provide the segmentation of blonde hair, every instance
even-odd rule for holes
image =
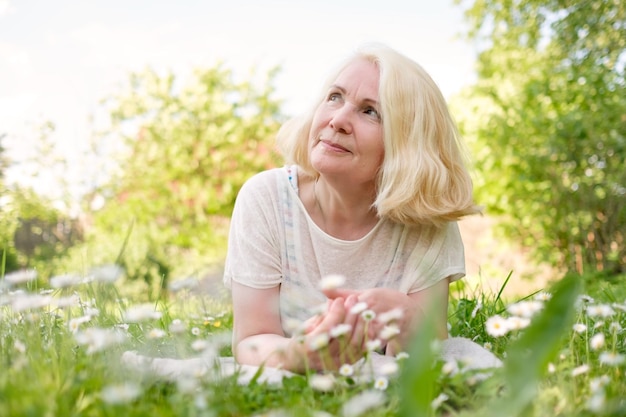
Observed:
[[[310,164],[308,152],[308,141],[314,112],[330,86],[347,66],[358,59],[365,59],[377,65],[380,72],[379,99],[384,141],[384,159],[377,177],[377,196],[373,204],[379,216],[404,224],[440,224],[457,220],[466,215],[479,213],[481,209],[474,204],[472,180],[466,167],[466,153],[456,125],[449,112],[445,99],[434,81],[420,65],[387,46],[373,44],[361,47],[331,74],[324,86],[322,93],[311,110],[304,115],[291,119],[281,127],[277,139],[287,163],[295,163],[310,176],[315,177],[319,175]]]

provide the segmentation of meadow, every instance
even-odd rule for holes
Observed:
[[[611,416],[626,415],[626,344],[626,277],[566,276],[545,290],[507,301],[501,294],[511,276],[504,278],[500,292],[492,294],[466,288],[462,283],[452,285],[449,312],[450,335],[470,338],[504,360],[501,369],[473,370],[462,361],[438,361],[437,344],[431,341],[427,322],[423,336],[395,359],[398,366],[375,378],[361,378],[349,363],[336,372],[292,376],[279,383],[262,382],[256,375],[245,384],[238,383],[238,375],[222,376],[213,368],[166,379],[128,367],[121,359],[126,350],[157,357],[204,357],[209,363],[213,358],[230,355],[231,310],[223,288],[203,285],[193,277],[173,281],[158,301],[146,302],[136,284],[125,282],[122,269],[108,264],[82,273],[43,278],[31,269],[2,275],[0,284],[0,416],[152,416],[348,416]]]

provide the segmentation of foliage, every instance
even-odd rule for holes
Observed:
[[[108,257],[97,262],[113,262],[121,252],[120,263],[124,265],[130,278],[165,284],[189,258],[214,259],[223,255],[229,216],[239,189],[250,176],[277,163],[273,143],[280,119],[279,102],[272,97],[275,69],[268,72],[259,83],[252,73],[248,81],[235,81],[233,73],[220,64],[212,68],[198,69],[186,80],[171,73],[160,75],[151,70],[131,75],[129,83],[124,92],[106,101],[113,121],[112,128],[101,140],[116,140],[121,137],[125,146],[119,161],[119,174],[107,185],[96,192],[107,200],[103,208],[93,213],[93,224],[87,249],[90,254],[98,252]],[[122,253],[118,244],[128,236],[128,244]]]
[[[478,62],[478,82],[464,93],[457,105],[463,132],[471,140],[478,170],[477,196],[490,212],[501,215],[508,234],[518,238],[539,257],[572,271],[607,271],[613,273],[623,271],[626,264],[626,141],[626,3],[612,0],[591,0],[571,2],[556,0],[484,0],[466,6],[466,16],[470,26],[468,35],[481,49]]]

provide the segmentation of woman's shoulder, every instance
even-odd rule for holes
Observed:
[[[285,167],[280,167],[278,168],[273,168],[259,172],[255,174],[246,180],[243,187],[247,188],[254,187],[252,188],[261,187],[269,187],[267,186],[275,187],[276,182],[277,178],[284,177],[286,178],[287,172]]]

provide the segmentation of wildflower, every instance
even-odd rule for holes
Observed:
[[[382,342],[378,339],[373,339],[375,340],[370,340],[366,341],[366,348],[368,352],[372,352],[381,349],[382,345]]]
[[[398,308],[394,308],[394,309],[388,311],[380,314],[378,317],[378,321],[382,324],[387,324],[392,321],[399,320],[403,317],[403,313],[402,309]]]
[[[361,314],[361,316],[364,320],[368,322],[372,320],[376,317],[376,313],[373,310],[367,309],[368,310],[364,310]]]
[[[620,304],[617,303],[613,303],[612,306],[614,308],[623,311],[621,312],[626,312],[626,303]]]
[[[511,305],[507,307],[507,311],[511,314],[515,316],[527,318],[531,318],[533,316],[543,308],[543,303],[538,301],[522,301]]]
[[[574,332],[578,333],[582,333],[586,331],[587,330],[587,326],[584,324],[580,323],[577,323],[572,326]]]
[[[124,321],[130,323],[136,323],[143,322],[148,320],[157,319],[161,318],[162,313],[155,310],[154,306],[151,304],[140,304],[142,305],[137,305],[130,308],[124,313]]]
[[[574,377],[587,373],[590,369],[589,365],[585,364],[582,365],[577,367],[573,369],[571,374]]]
[[[520,330],[526,328],[530,323],[530,319],[526,317],[512,316],[507,319],[507,325],[510,331],[511,330]]]
[[[346,323],[342,323],[332,328],[329,332],[330,337],[335,338],[348,334],[352,329],[351,325]]]
[[[148,333],[147,337],[150,339],[158,339],[163,338],[166,334],[166,332],[164,330],[156,328],[152,328]]]
[[[548,372],[552,374],[556,372],[556,367],[553,363],[549,363],[548,366]]]
[[[386,399],[385,395],[380,390],[366,390],[352,397],[345,402],[342,407],[342,415],[345,417],[358,417],[366,414],[367,411],[381,406],[385,403]]]
[[[25,283],[33,281],[37,278],[37,271],[30,269],[32,270],[21,270],[9,273],[4,275],[4,281],[10,285],[16,285]]]
[[[314,390],[318,391],[327,392],[332,390],[335,384],[335,380],[332,374],[313,374],[309,380],[309,384]]]
[[[99,316],[100,312],[99,309],[91,307],[87,307],[85,308],[84,309],[84,314],[92,317],[96,317]]]
[[[389,340],[395,337],[401,333],[400,329],[398,326],[394,325],[387,325],[385,326],[384,326],[379,335],[380,338],[384,340]]]
[[[453,376],[457,374],[459,370],[458,364],[456,360],[449,360],[444,363],[441,370],[444,375],[448,375]]]
[[[111,385],[104,388],[101,393],[102,400],[106,403],[111,404],[123,404],[128,403],[138,398],[141,393],[141,388],[136,384],[128,382],[122,384],[116,385]]]
[[[587,307],[586,312],[589,317],[601,317],[605,318],[613,316],[615,312],[612,307],[606,304],[598,304],[596,305],[591,305]]]
[[[78,343],[82,345],[87,345],[87,353],[90,354],[104,350],[111,346],[122,343],[125,339],[125,334],[113,329],[89,328],[84,331],[75,333],[75,338]]]
[[[488,334],[494,337],[498,337],[506,335],[509,331],[509,327],[508,321],[499,315],[496,315],[491,317],[487,320],[485,324],[486,330]]]
[[[309,348],[314,351],[317,351],[328,346],[330,339],[329,335],[326,333],[322,333],[317,335],[316,335],[311,339],[309,344]]]
[[[79,299],[77,295],[71,295],[73,296],[66,297],[62,297],[56,300],[56,304],[58,308],[68,308],[76,306],[80,305],[79,304]]]
[[[406,352],[399,352],[395,357],[397,361],[404,360],[409,358],[409,354]]]
[[[544,291],[537,293],[534,297],[535,300],[545,302],[550,300],[552,296],[549,292],[542,292]]]
[[[80,325],[90,321],[91,320],[91,316],[86,315],[81,317],[73,318],[69,321],[68,325],[70,332],[75,333],[79,330]]]
[[[91,278],[97,282],[106,283],[114,283],[124,272],[123,268],[117,265],[112,264],[96,267],[91,269],[90,274]]]
[[[81,283],[83,279],[79,275],[75,274],[63,274],[65,275],[60,275],[50,278],[50,286],[56,289],[65,288],[77,285]]]
[[[386,362],[379,367],[379,372],[381,375],[388,376],[394,375],[399,371],[399,367],[396,361],[393,362]]]
[[[183,333],[186,329],[186,325],[179,319],[173,319],[169,326],[169,330],[171,333],[178,334]]]
[[[483,304],[482,305],[482,301],[478,301],[475,306],[471,313],[471,318],[475,318],[477,314],[482,308]]]
[[[354,369],[352,365],[348,364],[343,364],[339,369],[339,374],[345,377],[348,377],[353,375],[354,373]]]
[[[170,282],[168,285],[169,290],[173,292],[178,292],[184,289],[192,289],[200,285],[197,279],[193,277],[188,277],[190,278],[181,279]]]
[[[594,324],[593,328],[596,329],[600,328],[604,326],[605,322],[601,320],[602,321],[598,321]]]
[[[50,306],[52,301],[52,297],[47,295],[43,296],[38,294],[28,294],[24,293],[12,299],[11,305],[12,309],[16,312],[21,312],[27,310],[39,309]]]
[[[595,302],[595,301],[591,296],[583,294],[582,294],[578,296],[578,301],[580,302],[589,304]]]
[[[602,333],[597,333],[591,338],[589,342],[590,346],[593,350],[597,350],[603,347],[605,343],[605,335]]]
[[[491,351],[492,349],[492,344],[489,342],[485,342],[483,345],[483,346],[486,350]]]
[[[320,288],[323,290],[331,290],[339,288],[345,285],[346,280],[344,276],[336,274],[332,274],[326,276],[321,279],[320,284]]]
[[[610,382],[610,378],[606,375],[602,375],[601,377],[597,377],[590,380],[590,388],[591,392],[596,392],[603,389]]]
[[[617,353],[613,352],[602,352],[599,357],[599,360],[601,364],[612,366],[617,366],[623,364],[626,359],[626,357],[622,354]]]
[[[437,410],[443,403],[449,399],[449,396],[444,393],[440,393],[431,403],[431,407],[433,410]]]
[[[374,388],[378,390],[383,391],[387,389],[389,383],[387,378],[382,376],[377,378],[376,379],[374,382]]]
[[[368,307],[367,303],[363,302],[359,302],[353,306],[350,310],[350,314],[358,315],[365,311]]]

